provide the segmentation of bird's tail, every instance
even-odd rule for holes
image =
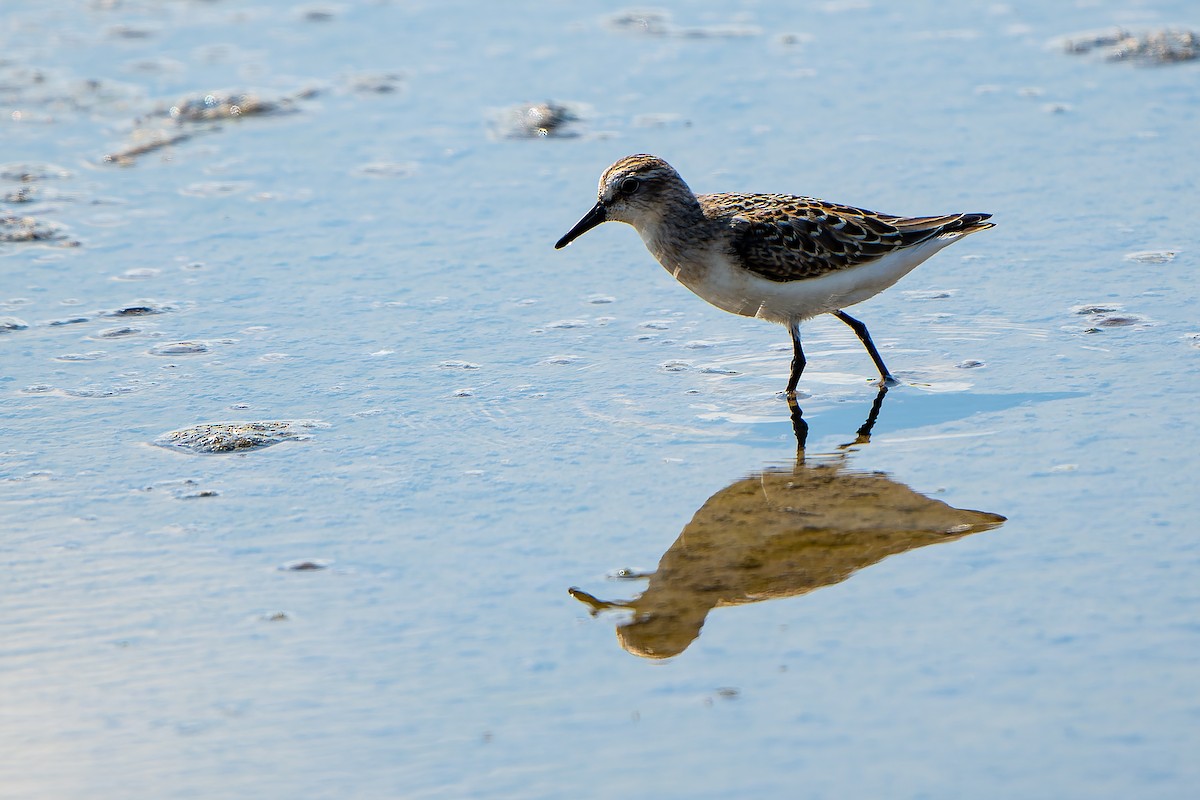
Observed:
[[[994,223],[986,222],[992,215],[987,213],[961,213],[936,216],[916,217],[885,217],[886,221],[900,230],[903,237],[907,244],[914,244],[934,238],[959,238],[968,234],[994,227]]]
[[[958,215],[958,219],[947,228],[943,233],[957,232],[964,235],[984,230],[995,227],[995,224],[987,221],[992,215],[988,213],[966,213]]]

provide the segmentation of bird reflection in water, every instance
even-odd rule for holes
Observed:
[[[793,398],[790,402],[798,453],[792,469],[767,470],[738,481],[716,493],[698,511],[662,557],[643,594],[630,601],[608,602],[575,588],[568,590],[595,614],[610,609],[626,610],[633,615],[616,627],[621,646],[635,655],[657,659],[679,655],[697,638],[710,609],[798,595],[845,580],[855,572],[895,554],[995,528],[1006,520],[1001,515],[956,508],[925,496],[879,472],[852,471],[845,464],[848,451],[868,442],[888,388],[882,386],[855,441],[842,446],[829,457],[804,457],[808,426]]]

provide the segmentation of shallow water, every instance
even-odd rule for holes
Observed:
[[[1,217],[36,221],[0,227],[0,562],[4,567],[0,797],[610,797],[614,796],[1189,797],[1200,778],[1200,704],[1195,401],[1199,62],[1146,68],[1063,51],[1056,39],[1111,26],[1198,27],[1190,3],[910,4],[831,3],[782,12],[751,3],[672,4],[664,17],[597,5],[469,5],[8,1],[0,21]],[[713,310],[671,281],[628,228],[605,225],[558,253],[551,246],[591,205],[600,170],[632,151],[667,157],[696,190],[792,191],[901,214],[990,210],[999,226],[945,250],[888,292],[857,307],[901,383],[884,397],[869,437],[859,434],[876,401],[870,361],[846,326],[826,317],[805,325],[804,464],[781,396],[790,354],[783,329]],[[702,589],[713,603],[698,634],[673,658],[642,658],[627,649],[629,609],[599,610],[568,595],[634,602],[668,572],[713,500],[833,464],[851,494],[873,473],[913,509],[931,502],[1007,517],[1001,526],[925,546],[888,545],[841,563],[845,577],[803,590],[734,580],[779,561],[753,543]],[[294,422],[298,434],[259,450],[201,455],[155,443],[194,425]],[[578,116],[559,135],[507,137],[514,112],[546,102]],[[277,111],[232,115],[228,98],[250,96]]]

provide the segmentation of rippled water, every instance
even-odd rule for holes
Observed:
[[[740,797],[1190,797],[1199,779],[1200,709],[1195,401],[1200,344],[1196,284],[1198,61],[1146,66],[1064,49],[1089,31],[1198,29],[1190,4],[821,3],[797,9],[703,2],[650,13],[596,4],[459,5],[7,0],[0,24],[0,563],[4,568],[0,797]],[[801,426],[780,397],[791,352],[783,329],[710,309],[658,268],[630,229],[608,224],[558,253],[551,246],[591,205],[601,169],[632,151],[667,157],[697,191],[792,191],[902,214],[991,211],[998,226],[940,253],[887,293],[857,307],[901,385],[877,399],[870,361],[846,326],[826,317],[807,324]]]

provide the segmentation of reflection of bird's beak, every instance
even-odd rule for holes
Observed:
[[[598,201],[594,207],[566,234],[555,245],[555,249],[560,249],[566,246],[578,237],[607,220],[606,209],[602,201]]]

